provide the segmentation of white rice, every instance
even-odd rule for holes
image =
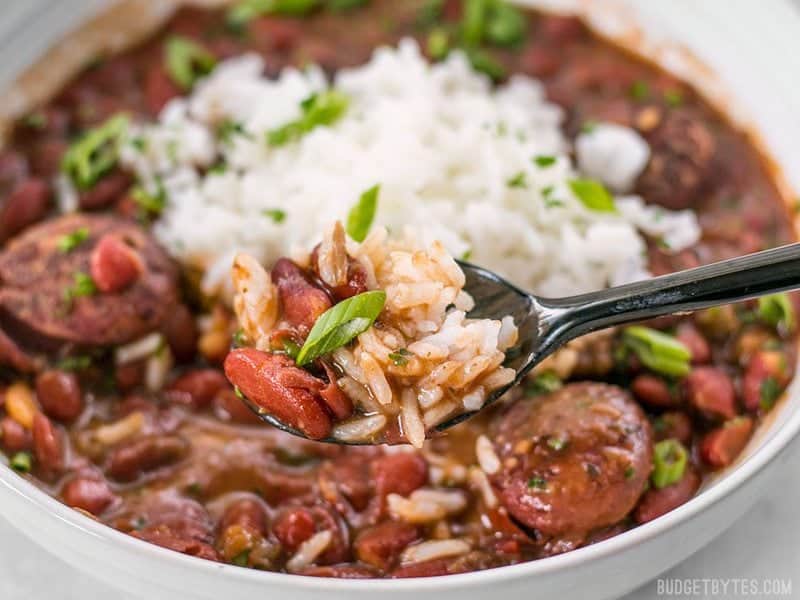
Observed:
[[[406,225],[424,244],[439,239],[450,254],[490,267],[539,294],[557,296],[585,291],[647,277],[642,231],[661,237],[676,251],[695,242],[699,231],[692,212],[673,213],[646,205],[635,195],[617,199],[618,213],[599,213],[586,208],[570,191],[569,180],[580,175],[569,158],[569,147],[560,130],[561,110],[545,101],[541,84],[521,75],[494,90],[486,78],[472,71],[463,55],[455,51],[445,63],[428,66],[414,41],[405,40],[396,48],[379,48],[368,65],[339,72],[332,85],[351,99],[346,115],[332,127],[319,127],[295,143],[276,148],[266,145],[265,133],[298,117],[302,99],[329,86],[320,68],[288,69],[275,81],[263,77],[263,60],[252,54],[225,61],[185,99],[175,99],[166,106],[157,123],[134,131],[146,140],[144,152],[131,145],[124,148],[122,161],[153,188],[158,175],[168,195],[168,206],[155,228],[156,235],[178,259],[205,269],[205,289],[211,292],[227,281],[232,258],[242,250],[268,265],[299,247],[310,248],[330,223],[344,218],[363,190],[381,184],[377,221],[398,232]],[[647,154],[632,132],[614,130],[613,135],[587,140],[580,146],[581,164],[616,187],[626,189],[644,166]],[[225,144],[212,134],[224,118],[241,123],[245,132]],[[230,167],[224,174],[200,174],[222,156]],[[543,155],[556,157],[555,164],[541,168],[532,159]],[[279,209],[287,216],[280,224],[264,214]],[[509,186],[515,177],[523,186]],[[594,172],[600,164],[606,173]]]
[[[333,538],[332,532],[328,530],[324,530],[313,535],[308,539],[302,543],[294,555],[286,562],[286,569],[291,573],[296,573],[311,565],[327,548],[330,544]]]
[[[436,540],[426,541],[406,548],[402,553],[400,558],[401,564],[407,565],[435,559],[462,555],[468,553],[471,548],[469,543],[462,539],[449,539],[445,540]]]

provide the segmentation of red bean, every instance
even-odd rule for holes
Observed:
[[[132,390],[141,384],[144,380],[146,368],[146,361],[140,360],[116,366],[114,374],[116,383],[120,391],[125,392]]]
[[[140,531],[131,531],[130,535],[160,546],[185,554],[213,561],[219,561],[219,554],[211,545],[180,533],[165,525],[158,525],[160,526],[148,527]]]
[[[330,410],[336,418],[341,420],[350,417],[353,412],[353,405],[350,399],[339,387],[336,382],[337,378],[336,372],[326,363],[323,363],[328,379],[328,384],[320,390],[320,396]]]
[[[329,436],[332,426],[331,419],[322,404],[319,395],[324,383],[307,372],[295,366],[294,361],[284,355],[268,353],[249,348],[240,348],[230,352],[224,361],[225,375],[250,400],[286,424],[298,429],[311,439],[321,439]]]
[[[49,185],[43,179],[27,179],[18,184],[8,196],[0,212],[0,239],[4,240],[12,236],[28,226],[42,219],[47,211],[51,195]]]
[[[34,453],[40,469],[49,474],[56,473],[62,470],[64,466],[64,453],[62,436],[49,419],[41,413],[35,413],[32,432]]]
[[[771,379],[775,387],[781,390],[787,385],[791,377],[791,373],[784,353],[780,351],[760,351],[753,356],[746,368],[742,383],[742,391],[744,404],[747,410],[754,412],[762,408],[768,409],[770,401],[774,402],[775,398],[767,398],[764,387],[767,381]],[[766,404],[762,407],[762,401]]]
[[[180,363],[192,361],[196,353],[198,336],[196,324],[194,317],[186,305],[179,303],[166,319],[162,329],[174,358]]]
[[[357,558],[361,561],[382,570],[386,570],[396,563],[402,551],[410,544],[419,539],[419,532],[417,527],[406,523],[394,521],[387,521],[364,530],[357,536],[354,542],[354,550]]]
[[[670,388],[669,384],[663,379],[657,376],[649,374],[644,374],[636,376],[631,383],[631,390],[638,399],[647,405],[658,408],[667,408],[674,407],[680,404],[680,398],[676,391]]]
[[[681,480],[673,484],[660,489],[652,488],[645,492],[634,512],[634,517],[637,523],[645,523],[665,514],[670,511],[685,503],[693,497],[700,485],[701,481],[700,477],[694,469],[688,467]]]
[[[288,259],[280,258],[272,269],[271,277],[278,289],[284,317],[290,324],[306,334],[313,326],[319,316],[331,307],[332,303],[325,291],[312,284],[306,275],[295,263]]]
[[[114,450],[109,457],[107,471],[110,476],[120,481],[132,481],[144,473],[178,462],[187,454],[190,445],[182,438],[175,435],[152,435],[132,441]]]
[[[299,574],[306,576],[317,577],[323,577],[347,579],[355,579],[376,578],[380,577],[380,573],[367,566],[358,564],[338,564],[340,565],[312,566],[302,570]]]
[[[721,468],[731,465],[745,447],[751,435],[754,425],[752,418],[744,416],[740,416],[729,421],[705,435],[701,444],[700,453],[704,461],[714,468]]]
[[[577,17],[556,15],[545,15],[540,18],[540,32],[545,36],[551,39],[556,45],[571,42],[581,37],[585,30],[583,24]]]
[[[123,196],[131,186],[132,180],[129,175],[121,171],[115,171],[103,177],[90,188],[80,193],[79,198],[79,205],[82,210],[96,210],[106,208]]]
[[[686,378],[685,383],[688,400],[699,412],[709,419],[731,419],[737,414],[735,391],[731,378],[721,369],[714,367],[696,367]]]
[[[149,68],[144,86],[145,103],[151,115],[156,116],[171,99],[181,95],[181,91],[178,87],[172,80],[164,67],[157,65]]]
[[[196,409],[207,407],[222,390],[229,389],[230,385],[223,373],[216,369],[207,368],[187,371],[167,386],[167,395],[171,400],[190,405]]]
[[[267,530],[267,515],[264,506],[258,501],[251,498],[244,498],[234,502],[227,507],[220,521],[220,530],[223,531],[233,525],[239,525],[263,536]]]
[[[428,482],[428,468],[427,463],[420,453],[412,452],[403,452],[385,455],[375,460],[372,464],[376,493],[380,496],[385,496],[391,493],[395,493],[405,497]]]
[[[314,534],[316,529],[316,524],[313,514],[310,509],[303,507],[297,507],[282,513],[275,521],[273,525],[273,532],[287,552],[291,553],[297,550],[300,545]]]
[[[691,351],[691,362],[694,364],[705,364],[711,361],[711,349],[709,343],[692,323],[688,322],[683,322],[678,327],[676,333],[676,338],[686,346]]]
[[[422,562],[414,563],[397,568],[391,574],[391,578],[410,578],[440,576],[450,574],[450,566],[452,559],[448,558],[439,558]]]
[[[62,489],[61,496],[64,503],[70,507],[79,508],[95,515],[99,515],[107,509],[117,498],[107,482],[99,476],[77,476],[68,481]]]
[[[552,76],[557,73],[561,65],[560,55],[557,47],[549,47],[541,45],[534,45],[525,50],[520,59],[521,69],[526,73],[539,78]]]
[[[30,432],[22,425],[10,417],[6,416],[0,420],[0,443],[5,450],[9,453],[32,449],[32,440]]]
[[[285,51],[290,50],[299,42],[303,34],[303,29],[298,24],[291,20],[283,19],[272,17],[263,17],[252,20],[249,26],[249,32],[254,42],[259,45],[271,50]]]
[[[90,269],[92,278],[99,291],[105,293],[117,293],[123,291],[135,282],[143,272],[144,266],[138,253],[115,235],[106,234],[98,242],[90,255]]]
[[[674,411],[664,413],[657,418],[654,424],[654,430],[656,441],[660,441],[666,439],[676,439],[686,446],[690,445],[693,432],[691,419],[684,412]]]
[[[75,374],[57,370],[49,370],[38,375],[36,379],[36,391],[37,399],[43,410],[48,416],[59,421],[66,422],[72,421],[80,415],[83,409],[82,393],[78,379]]]

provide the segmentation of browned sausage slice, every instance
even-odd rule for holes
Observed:
[[[495,448],[503,466],[491,479],[512,517],[547,536],[584,537],[589,531],[618,522],[631,511],[642,493],[651,469],[652,453],[652,432],[644,413],[628,393],[618,387],[600,383],[576,383],[543,397],[516,403],[496,424]]]
[[[178,301],[176,268],[166,253],[145,230],[130,221],[110,216],[73,215],[58,218],[30,228],[11,241],[0,257],[0,305],[9,323],[6,330],[26,345],[41,346],[49,349],[67,343],[104,346],[128,342],[158,328]],[[104,293],[98,289],[92,290],[91,257],[99,239],[112,236],[124,243],[141,259],[141,274],[118,292]],[[64,239],[77,233],[75,247],[64,246]],[[71,294],[81,279],[84,285],[80,292]]]

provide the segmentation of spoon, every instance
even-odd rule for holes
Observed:
[[[800,242],[663,276],[594,292],[563,298],[541,298],[522,290],[490,271],[458,260],[466,278],[465,290],[474,298],[475,307],[467,317],[499,319],[507,315],[512,315],[519,331],[519,343],[508,351],[504,366],[514,369],[516,377],[510,384],[492,391],[480,410],[490,405],[523,379],[542,360],[569,341],[593,331],[670,314],[687,314],[697,310],[743,301],[757,297],[800,288]],[[244,397],[245,403],[264,421],[292,434],[303,437],[301,432],[283,423]],[[475,415],[478,411],[468,411],[460,414],[436,426],[434,431],[443,431]],[[325,442],[360,445],[381,443],[381,439],[352,442],[329,438]]]

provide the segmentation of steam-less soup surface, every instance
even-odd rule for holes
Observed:
[[[183,8],[153,38],[118,56],[99,57],[49,102],[19,121],[0,157],[0,353],[4,385],[0,409],[0,446],[9,466],[67,504],[125,533],[179,552],[256,569],[343,578],[414,577],[466,572],[539,559],[594,543],[656,518],[691,499],[709,472],[731,465],[794,375],[796,300],[786,294],[581,338],[545,361],[525,383],[484,414],[426,442],[424,433],[455,414],[480,407],[485,396],[514,376],[502,364],[516,337],[513,321],[472,320],[457,258],[484,265],[541,294],[565,295],[745,254],[793,240],[789,216],[763,162],[748,140],[679,80],[595,37],[575,18],[521,11],[494,0],[245,2],[225,12]],[[242,402],[241,393],[313,438],[410,442],[400,446],[346,447],[299,439],[264,425]]]

